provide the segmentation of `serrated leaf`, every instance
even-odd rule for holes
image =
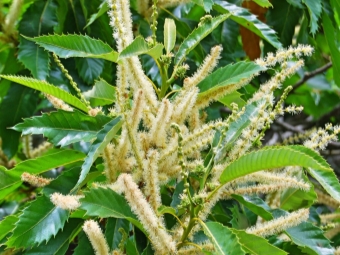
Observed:
[[[85,29],[89,26],[97,19],[102,15],[108,11],[109,9],[109,7],[106,1],[103,1],[98,8],[98,12],[97,12],[93,14],[92,14],[85,27],[83,28]]]
[[[271,0],[272,5],[273,3],[273,8],[269,9],[267,13],[266,18],[267,24],[271,26],[277,32],[281,42],[284,47],[289,47],[292,43],[292,39],[294,35],[295,28],[303,14],[303,11],[287,3],[287,1],[275,0]],[[286,15],[282,15],[283,12]],[[272,47],[270,50],[273,51]]]
[[[63,228],[65,223],[68,218],[69,212],[62,209],[53,205],[49,198],[41,196],[31,203],[25,208],[20,216],[12,235],[6,243],[8,247],[17,247],[15,248],[28,247],[38,245],[45,241],[49,240],[56,235],[59,230]]]
[[[208,236],[210,240],[213,244],[215,249],[215,253],[213,254],[222,255],[241,255],[246,254],[244,250],[242,248],[237,237],[237,235],[232,232],[229,228],[225,227],[221,224],[216,222],[208,222],[204,224],[201,223],[204,233]]]
[[[54,27],[58,26],[58,20],[57,13],[58,5],[52,0],[46,1],[37,1],[32,4],[23,15],[23,16],[19,24],[19,33],[23,35],[30,36],[38,36],[45,33],[53,32]],[[49,71],[49,57],[48,52],[46,52],[33,43],[21,37],[19,38],[19,42],[20,40],[18,55],[18,59],[23,63],[26,68],[30,70],[34,78],[45,80],[48,75]]]
[[[103,115],[98,115],[94,117],[86,115],[78,111],[68,112],[59,109],[57,112],[45,113],[41,116],[24,119],[24,122],[13,127],[13,129],[20,132],[24,135],[33,134],[41,134],[48,138],[48,141],[54,144],[54,145],[63,147],[76,142],[82,141],[89,142],[96,137],[97,132],[102,129],[105,124],[110,121],[110,118]]]
[[[164,44],[167,54],[168,54],[171,52],[175,45],[176,41],[176,27],[175,23],[173,19],[166,18],[165,20],[164,27]]]
[[[315,34],[318,28],[318,20],[321,14],[322,8],[322,4],[321,0],[302,0],[302,2],[306,5],[310,18],[310,33]]]
[[[77,108],[83,110],[81,111],[87,112],[88,110],[86,105],[80,100],[66,91],[61,89],[60,88],[50,84],[46,81],[42,81],[27,77],[16,76],[4,75],[0,75],[0,77],[17,83],[34,89],[40,91],[44,93],[49,94],[62,100],[66,103]]]
[[[187,36],[181,44],[175,56],[174,64],[176,65],[180,65],[184,60],[188,53],[196,47],[200,42],[203,39],[208,35],[221,23],[227,19],[230,15],[231,14],[225,14],[209,19],[206,20],[195,29],[192,32],[192,33]]]
[[[0,180],[0,201],[7,195],[7,191],[12,189],[18,186],[22,183],[21,178],[21,173],[28,172],[32,174],[40,174],[47,171],[57,167],[62,166],[79,161],[84,159],[85,155],[81,152],[70,150],[59,149],[57,150],[53,150],[49,153],[34,159],[30,159],[22,162],[18,164],[12,169],[10,171],[0,167],[0,177],[5,176],[5,178]]]
[[[124,49],[122,51],[119,55],[119,57],[118,61],[122,59],[140,55],[144,54],[148,54],[149,55],[155,59],[157,59],[162,55],[164,46],[160,44],[158,44],[152,48],[149,48],[149,47],[145,40],[142,36],[139,36],[134,39],[132,43],[130,44]]]
[[[98,78],[102,73],[104,69],[104,61],[103,59],[85,58],[77,58],[76,60],[75,58],[76,66],[76,67],[81,78],[86,84],[93,84],[94,80]]]
[[[259,6],[267,8],[270,7],[272,7],[272,4],[267,0],[255,0],[253,1],[259,5]]]
[[[80,208],[85,210],[87,215],[93,216],[97,216],[103,218],[113,217],[115,218],[126,219],[142,230],[145,231],[141,224],[136,217],[132,212],[130,207],[124,197],[118,194],[111,189],[98,188],[96,189],[92,189],[85,193],[85,197],[80,200],[81,204]]]
[[[291,238],[292,242],[301,247],[308,250],[308,254],[323,255],[333,255],[334,251],[331,245],[329,240],[323,235],[323,231],[321,229],[309,222],[303,222],[295,227],[289,228],[284,232]]]
[[[55,238],[51,239],[47,244],[41,245],[32,249],[28,250],[25,254],[26,255],[65,255],[68,249],[70,242],[70,240],[75,231],[80,228],[83,221],[78,219],[70,219],[65,225],[63,229],[59,231]]]
[[[297,145],[290,146],[269,146],[262,149],[245,154],[238,159],[229,164],[224,170],[220,177],[221,185],[242,176],[262,170],[278,168],[289,166],[299,166],[307,168],[309,167],[325,171],[332,171],[332,170],[326,161],[319,154],[312,150],[303,146]]]
[[[17,153],[19,143],[20,135],[19,133],[9,129],[12,126],[20,122],[23,118],[27,117],[32,116],[36,110],[38,99],[33,90],[30,89],[17,84],[12,83],[6,95],[2,100],[0,106],[0,136],[2,140],[2,149],[9,160]]]
[[[260,198],[256,195],[248,196],[246,195],[242,196],[234,194],[231,196],[240,203],[246,207],[257,215],[268,221],[268,220],[272,220],[273,218],[270,212],[271,210],[271,208]]]
[[[92,89],[88,91],[83,93],[85,97],[89,100],[92,106],[102,106],[114,103],[116,99],[116,91],[115,87],[107,83],[104,79],[99,79],[101,80],[96,81]]]
[[[335,199],[340,202],[340,186],[339,181],[334,172],[330,171],[324,171],[314,168],[307,168],[308,173],[319,182],[326,191]]]
[[[245,231],[234,229],[230,229],[237,237],[239,242],[244,250],[248,253],[254,255],[262,255],[266,254],[279,255],[284,255],[288,254],[288,253],[280,249],[269,243],[266,239],[259,236],[247,233]]]
[[[225,1],[215,1],[214,9],[221,13],[230,13],[230,18],[239,24],[245,27],[253,32],[268,42],[276,48],[282,47],[277,37],[276,32],[267,25],[258,20],[257,17],[245,9],[233,4],[229,3]]]
[[[84,231],[81,231],[78,236],[78,244],[74,251],[73,255],[95,255],[95,253],[91,244],[89,240]]]
[[[329,47],[333,65],[333,73],[335,74],[339,74],[340,72],[340,52],[338,47],[336,43],[337,41],[335,35],[335,30],[329,17],[325,14],[323,14],[322,18],[325,35],[326,40]],[[340,86],[340,75],[333,75],[335,83],[339,88]]]
[[[198,96],[198,100],[203,97],[208,93],[212,93],[213,91],[225,86],[236,84],[240,82],[245,79],[247,79],[252,76],[257,74],[261,71],[263,71],[267,69],[258,65],[253,62],[245,62],[241,61],[235,64],[230,64],[224,67],[218,69],[209,75],[199,83],[198,83],[197,87],[199,88],[200,92]]]
[[[122,124],[120,116],[108,122],[97,134],[97,139],[95,140],[91,146],[88,154],[86,158],[82,167],[79,179],[74,189],[75,189],[83,182],[91,167],[93,163],[102,152],[106,146],[114,137],[120,129]]]
[[[296,177],[306,183],[310,183],[310,190],[306,191],[300,189],[290,188],[283,191],[281,195],[280,202],[280,208],[281,208],[288,211],[292,210],[296,210],[305,207],[305,208],[309,208],[314,202],[317,198],[317,196],[314,190],[314,187],[306,175],[302,171],[298,173]]]
[[[45,49],[56,54],[57,55],[62,58],[77,57],[97,58],[101,59],[105,59],[116,63],[118,57],[118,53],[112,49],[109,45],[99,40],[91,38],[86,35],[48,35],[46,36],[35,37],[33,38],[25,37],[26,39],[34,42]]]
[[[244,129],[251,123],[250,119],[257,116],[260,109],[258,106],[258,102],[254,102],[254,103],[246,105],[244,113],[235,121],[230,124],[224,138],[223,139],[220,146],[216,150],[214,161],[217,163],[218,162],[223,158],[239,136],[241,135],[243,129]]]
[[[15,223],[18,221],[18,217],[14,215],[9,215],[0,221],[0,230],[1,228],[0,237],[0,241],[1,241],[11,232],[12,232],[15,227]]]

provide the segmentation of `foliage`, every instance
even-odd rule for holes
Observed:
[[[0,0],[0,254],[132,254],[340,254],[340,231],[339,224],[340,186],[337,176],[339,161],[340,82],[339,73],[340,6],[337,0],[263,0],[243,1],[197,0],[193,1],[55,0]]]

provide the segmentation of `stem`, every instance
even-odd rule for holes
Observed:
[[[181,238],[181,240],[177,245],[177,249],[178,249],[184,246],[186,242],[185,241],[187,238],[190,232],[195,225],[196,218],[194,206],[195,205],[191,204],[190,209],[190,219],[188,225],[185,229]]]
[[[159,95],[160,99],[162,99],[165,95],[168,89],[170,84],[168,84],[168,72],[167,67],[164,63],[160,62],[161,63],[158,63],[159,68],[162,81],[160,94]]]

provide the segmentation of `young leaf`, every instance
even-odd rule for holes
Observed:
[[[32,249],[28,250],[25,254],[26,255],[62,255],[66,254],[67,251],[70,243],[70,239],[71,239],[75,231],[76,231],[80,228],[83,221],[78,219],[70,219],[65,225],[63,229],[59,231],[57,235],[46,244],[35,247]]]
[[[99,9],[97,13],[92,14],[85,27],[83,28],[85,29],[89,26],[97,19],[102,15],[108,11],[109,9],[109,7],[106,1],[103,1],[98,8]]]
[[[323,26],[325,34],[325,37],[329,47],[333,65],[333,73],[335,74],[339,74],[340,72],[340,52],[336,43],[337,41],[335,35],[335,30],[329,17],[325,14],[323,14]],[[340,86],[340,76],[338,75],[334,75],[334,79],[335,83],[339,88]]]
[[[234,143],[236,140],[241,134],[242,130],[246,128],[250,123],[250,118],[256,117],[259,111],[259,107],[257,106],[258,102],[254,102],[254,103],[246,105],[244,113],[235,121],[231,123],[221,143],[221,144],[216,150],[214,161],[217,163],[218,162],[224,157],[229,149]]]
[[[33,38],[25,37],[26,39],[34,42],[45,49],[56,54],[57,55],[62,58],[77,57],[97,58],[101,59],[105,59],[116,63],[118,57],[118,53],[112,49],[109,45],[100,40],[94,39],[89,37],[85,35],[47,35]]]
[[[173,19],[166,18],[165,20],[164,27],[164,44],[166,51],[167,54],[169,54],[174,47],[176,42],[176,27],[175,23]]]
[[[257,74],[261,71],[263,71],[267,69],[258,65],[253,62],[245,62],[241,61],[235,64],[231,64],[224,67],[218,69],[214,72],[201,81],[197,86],[201,90],[198,96],[198,100],[206,94],[218,89],[222,87],[238,83],[242,81],[243,79],[247,79],[252,76]]]
[[[213,254],[222,255],[244,255],[246,254],[241,245],[236,234],[235,234],[228,228],[219,223],[215,222],[208,222],[206,223],[201,223],[204,233],[208,236],[210,240],[213,243],[215,250],[216,253]]]
[[[93,216],[97,216],[103,218],[113,217],[115,218],[126,219],[142,230],[144,230],[141,224],[136,217],[132,212],[130,207],[124,197],[118,194],[111,189],[98,188],[96,189],[91,189],[87,192],[85,192],[85,197],[80,200],[81,204],[80,208],[85,210],[87,215]]]
[[[307,168],[307,170],[312,177],[316,179],[331,196],[335,199],[340,202],[340,186],[339,181],[334,172],[330,171],[323,171],[319,169],[313,168]]]
[[[216,27],[230,16],[230,14],[224,14],[226,15],[222,15],[212,18],[208,18],[201,22],[197,28],[193,30],[193,32],[186,37],[180,46],[177,52],[175,57],[174,64],[179,65],[183,62],[187,54],[197,46],[200,42],[203,39],[215,29]]]
[[[62,100],[66,103],[75,107],[82,110],[82,111],[87,112],[88,110],[86,105],[80,100],[66,91],[59,88],[50,84],[45,81],[42,81],[27,77],[16,76],[6,75],[0,75],[0,77],[17,83],[37,90],[47,94],[49,94]]]
[[[297,166],[315,168],[324,171],[332,171],[332,170],[326,161],[316,152],[303,146],[297,145],[290,146],[268,146],[263,149],[248,153],[228,165],[224,170],[220,177],[221,185],[242,176],[262,170],[278,168],[288,166]]]
[[[310,33],[314,35],[318,28],[318,20],[320,16],[322,9],[322,1],[320,0],[302,0],[302,1],[306,6],[309,13],[310,19]]]
[[[19,33],[23,35],[30,36],[38,36],[45,33],[53,32],[54,28],[58,26],[58,20],[57,13],[58,5],[52,0],[46,1],[35,1],[27,10],[24,14],[19,24]],[[45,51],[33,43],[27,40],[20,36],[19,41],[20,41],[18,55],[18,59],[23,63],[26,68],[30,70],[34,78],[38,79],[45,80],[48,75],[49,71],[49,54]]]
[[[230,229],[232,233],[236,234],[238,241],[241,245],[243,249],[244,250],[248,253],[254,255],[272,254],[279,255],[284,255],[288,254],[288,253],[276,247],[271,244],[264,238],[251,234],[246,233],[245,231],[234,229]]]
[[[108,83],[103,79],[98,80],[100,81],[96,81],[92,89],[83,93],[85,97],[89,100],[92,106],[102,106],[114,103],[116,99],[116,88]]]
[[[122,118],[118,117],[109,122],[101,129],[97,135],[97,138],[93,143],[90,148],[90,150],[82,166],[82,167],[79,179],[76,186],[73,188],[76,189],[85,179],[85,178],[89,171],[93,163],[104,149],[109,142],[110,142],[120,129],[122,124],[122,123],[120,119]]]
[[[157,59],[162,55],[163,51],[163,47],[161,44],[157,44],[157,45],[150,49],[144,38],[140,36],[139,36],[135,38],[133,42],[126,47],[119,55],[119,57],[118,61],[122,59],[140,55],[143,54],[147,54],[149,55],[155,59]]]
[[[64,146],[81,141],[89,142],[96,137],[97,132],[108,122],[110,121],[110,118],[102,115],[98,115],[94,117],[86,115],[78,111],[68,112],[60,110],[56,112],[46,113],[41,116],[34,117],[29,119],[24,119],[24,122],[13,127],[14,130],[21,132],[25,135],[32,134],[42,134],[52,143],[56,146],[64,147]]]
[[[254,0],[255,3],[262,7],[269,8],[267,7],[272,7],[272,4],[267,0]]]
[[[49,198],[43,195],[39,197],[25,208],[20,216],[12,235],[5,244],[9,247],[17,247],[15,248],[28,247],[38,245],[45,241],[46,242],[56,235],[59,230],[63,228],[65,223],[68,218],[69,212],[62,209],[53,205]]]
[[[292,242],[296,244],[301,247],[302,251],[307,251],[308,254],[323,255],[333,255],[334,251],[330,244],[330,241],[323,235],[323,231],[309,222],[303,222],[295,227],[289,228],[284,232],[291,238]]]
[[[79,151],[59,149],[58,150],[54,150],[49,153],[37,158],[24,161],[18,164],[12,169],[10,171],[0,168],[0,177],[5,176],[5,178],[0,180],[0,200],[3,199],[9,189],[13,189],[13,186],[18,186],[22,183],[21,178],[21,173],[28,172],[32,174],[40,174],[50,170],[57,167],[62,166],[76,162],[84,159],[85,155]]]
[[[257,17],[245,9],[237,6],[226,1],[215,1],[214,9],[221,13],[230,13],[230,18],[239,24],[245,27],[253,32],[268,42],[276,48],[280,48],[281,44],[278,40],[275,31],[268,26],[257,19]]]

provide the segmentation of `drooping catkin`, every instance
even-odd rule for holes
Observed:
[[[109,247],[106,240],[104,235],[100,228],[99,224],[96,221],[92,220],[86,220],[83,226],[84,233],[85,232],[89,239],[94,250],[96,255],[110,255]]]

